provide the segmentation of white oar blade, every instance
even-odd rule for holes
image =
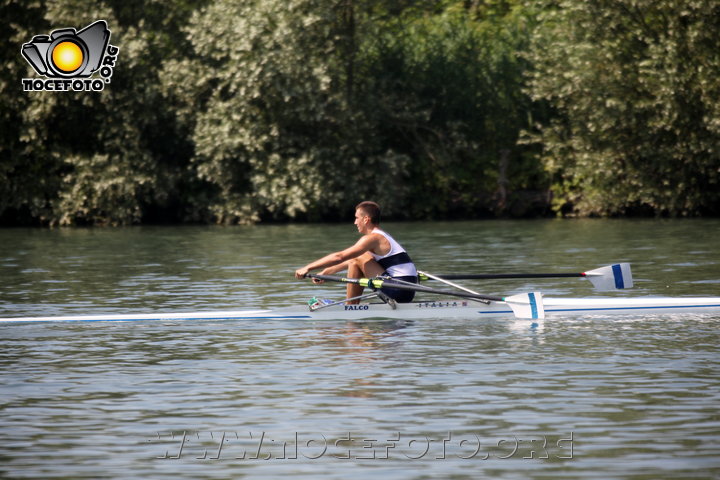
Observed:
[[[602,291],[607,291],[611,290],[633,288],[633,280],[629,263],[620,263],[585,272],[585,277],[593,283],[595,289]]]
[[[510,306],[517,318],[532,319],[544,319],[545,317],[544,307],[542,299],[542,294],[539,292],[530,292],[511,296],[504,299],[506,303]]]

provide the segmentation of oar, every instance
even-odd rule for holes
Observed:
[[[366,278],[348,278],[330,275],[312,274],[306,274],[306,277],[328,281],[357,284],[366,287],[377,289],[384,287],[442,295],[447,295],[484,301],[501,302],[508,304],[517,318],[544,319],[544,309],[542,301],[542,294],[538,292],[524,293],[506,297],[493,296],[467,292],[460,292],[437,289],[414,284],[376,278],[372,279]]]
[[[562,278],[580,277],[585,278],[592,282],[595,288],[602,291],[632,288],[633,282],[630,265],[629,263],[619,263],[580,273],[519,273],[515,274],[511,273],[493,274],[443,274],[431,275],[425,272],[418,272],[420,280],[427,280],[435,278],[445,280],[507,279]]]

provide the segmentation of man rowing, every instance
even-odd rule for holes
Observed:
[[[347,269],[347,278],[370,278],[378,276],[387,276],[395,279],[413,283],[418,281],[416,267],[403,247],[388,234],[379,228],[380,218],[380,207],[376,202],[365,201],[357,205],[355,212],[355,224],[359,232],[363,235],[354,245],[343,250],[329,254],[295,271],[295,278],[302,279],[312,270],[323,269],[321,274],[330,275]],[[400,304],[411,302],[414,297],[415,291],[383,287],[380,291]],[[362,295],[363,286],[356,284],[348,284],[346,296],[349,304],[359,303],[358,297]],[[314,283],[322,283],[322,280],[314,279]]]

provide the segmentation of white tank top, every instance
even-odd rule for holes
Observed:
[[[391,247],[389,252],[384,255],[380,255],[370,252],[375,260],[383,266],[388,275],[392,277],[417,276],[417,271],[415,266],[403,247],[398,243],[388,234],[376,227],[371,233],[376,233],[381,235],[387,239]]]

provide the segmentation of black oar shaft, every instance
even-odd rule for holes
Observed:
[[[436,276],[442,279],[451,280],[463,280],[486,279],[511,279],[534,278],[561,278],[584,277],[585,273],[529,273],[525,274],[519,273],[521,274],[437,274]]]
[[[307,274],[306,277],[329,281],[358,284],[364,287],[377,288],[390,288],[415,291],[443,295],[448,295],[460,297],[490,301],[504,301],[503,297],[476,294],[465,292],[459,292],[436,289],[419,285],[395,282],[391,279],[387,280],[380,279],[354,278],[347,278],[329,275],[315,274]]]

